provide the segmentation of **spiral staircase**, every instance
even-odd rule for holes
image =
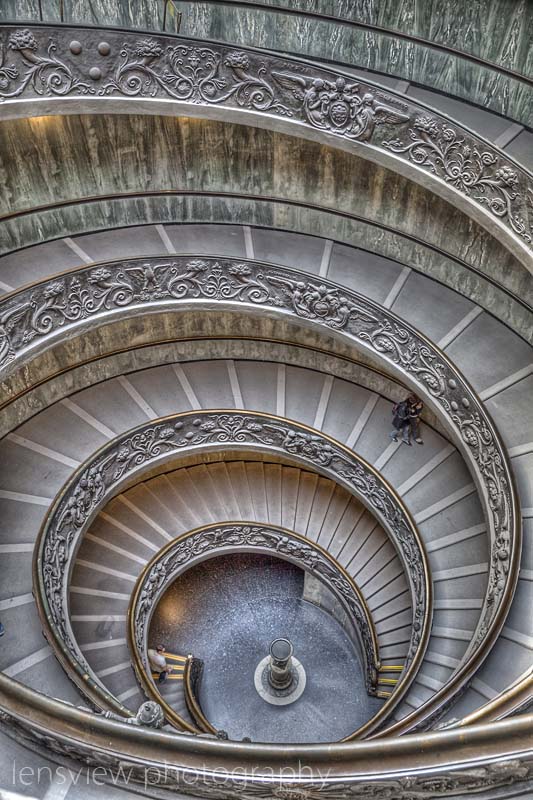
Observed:
[[[458,2],[234,2],[7,0],[0,5],[0,619],[6,631],[0,641],[0,798],[169,797],[425,800],[429,798],[527,798],[533,796],[532,672],[533,500],[533,70],[533,4],[528,0]],[[255,601],[273,594],[276,606],[309,614],[314,635],[300,625],[308,685],[293,707],[304,729],[271,726],[261,735],[262,704],[240,656]],[[423,399],[422,444],[390,440],[392,406],[413,391]],[[163,636],[170,640],[171,679],[160,685],[152,676],[146,652]],[[337,635],[349,679],[336,685],[322,629]],[[263,572],[215,571],[245,553],[267,559]]]

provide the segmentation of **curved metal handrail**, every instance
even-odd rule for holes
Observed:
[[[191,450],[216,450],[230,447],[275,451],[332,478],[358,497],[380,521],[389,533],[404,566],[411,592],[413,615],[410,643],[401,680],[391,698],[395,704],[404,696],[423,657],[430,631],[432,607],[432,590],[427,558],[416,528],[400,497],[373,467],[342,444],[304,425],[259,412],[239,412],[232,409],[186,412],[156,420],[125,433],[101,448],[77,470],[59,493],[43,523],[34,552],[34,593],[42,625],[50,644],[68,671],[70,663],[76,667],[73,677],[79,687],[100,707],[107,707],[113,698],[106,689],[99,691],[97,679],[86,689],[86,681],[79,681],[79,673],[93,674],[78,645],[70,625],[68,589],[69,579],[76,550],[87,527],[105,502],[117,493],[124,484],[138,480],[141,473],[168,464],[169,459],[182,458]],[[361,735],[380,722],[389,706],[385,704],[375,717],[356,733]]]
[[[459,61],[465,61],[509,79],[531,86],[533,85],[533,78],[529,75],[471,52],[453,47],[445,43],[419,36],[398,28],[391,28],[362,20],[328,14],[311,8],[298,8],[296,4],[286,5],[271,2],[265,3],[252,0],[206,0],[200,5],[228,7],[256,11],[277,16],[283,16],[325,23],[330,23],[338,27],[361,31],[369,35],[381,37],[387,40],[398,40],[422,49],[444,54]],[[393,66],[389,73],[382,68],[374,67],[374,71],[384,74],[395,74],[399,77],[407,77],[406,72]],[[165,23],[168,0],[162,0],[164,9],[162,28],[145,29],[147,33],[156,32],[167,32]],[[473,105],[482,106],[469,96],[460,95],[449,88],[448,92],[449,96],[460,96],[462,100]],[[415,79],[409,74],[409,81],[422,86],[433,86],[433,84]],[[26,21],[44,22],[42,14],[32,17],[30,12]],[[512,119],[517,119],[516,114],[507,109],[507,116]],[[5,21],[12,24],[22,24],[19,20]],[[368,65],[356,64],[362,68],[370,69]],[[140,33],[145,31],[140,28],[132,28]],[[179,32],[179,22],[174,33]],[[61,24],[65,24],[64,18],[60,18]],[[103,24],[96,20],[95,26]],[[87,20],[79,20],[84,25]],[[76,24],[71,20],[68,24]],[[178,18],[182,14],[177,12]]]
[[[185,665],[184,676],[184,692],[187,708],[193,719],[200,730],[214,735],[218,735],[218,730],[213,727],[203,712],[198,697],[198,691],[203,669],[203,661],[195,658],[189,654]]]
[[[179,727],[183,727],[183,719],[167,704],[148,678],[148,665],[146,657],[150,622],[158,602],[171,583],[197,563],[220,552],[252,552],[258,550],[292,562],[324,582],[340,602],[351,620],[358,635],[367,691],[375,695],[380,663],[378,641],[371,613],[361,592],[354,580],[329,552],[316,543],[297,533],[281,526],[250,521],[228,521],[201,526],[181,535],[164,546],[146,565],[136,582],[128,610],[128,639],[136,676],[144,693],[161,704],[168,719]],[[398,703],[394,697],[380,711],[380,720]],[[403,674],[395,688],[396,693],[403,680]]]
[[[138,33],[101,28],[105,55],[94,49],[95,28],[54,28],[47,51],[44,34],[51,34],[48,26],[33,26],[27,29],[8,25],[0,27],[0,43],[4,51],[11,50],[14,62],[4,73],[0,93],[5,117],[32,114],[34,108],[49,113],[70,113],[74,100],[77,113],[150,108],[157,113],[174,114],[194,108],[198,115],[216,116],[221,111],[227,120],[273,128],[329,143],[334,142],[411,177],[457,205],[491,231],[496,226],[505,245],[530,269],[533,246],[533,210],[527,202],[532,186],[531,174],[492,144],[437,111],[369,81],[354,80],[352,76],[299,59],[207,41],[162,35],[140,40]]]
[[[533,704],[533,667],[529,667],[523,675],[510,687],[501,692],[489,701],[460,720],[454,721],[449,725],[450,729],[472,725],[485,724],[517,714],[522,714],[529,711]]]
[[[94,195],[72,200],[58,200],[47,204],[0,214],[0,223],[33,215],[46,213],[65,208],[70,209],[85,205],[144,198],[148,199],[194,197],[234,199],[279,205],[285,205],[292,208],[311,210],[367,225],[421,247],[448,260],[450,264],[466,270],[479,277],[505,296],[505,305],[510,302],[533,314],[533,307],[521,296],[479,268],[438,246],[420,238],[413,234],[398,230],[382,222],[364,217],[358,214],[314,203],[300,201],[273,195],[260,195],[226,191],[182,189],[169,189],[167,190],[147,190],[142,192],[118,192],[111,194]],[[442,278],[436,278],[429,272],[421,271],[418,264],[408,259],[401,260],[396,257],[395,261],[433,280],[438,280],[446,285]],[[183,220],[189,224],[240,224],[224,220],[219,221],[211,219],[198,220]],[[332,241],[357,250],[367,250],[365,246],[351,244],[333,236]],[[523,332],[512,327],[511,320],[499,318],[519,336],[528,342]],[[482,297],[478,297],[475,302],[488,313],[495,317],[495,312],[485,305]],[[71,235],[83,235],[100,232],[92,229],[71,231]],[[149,222],[135,221],[135,227],[167,221],[166,220],[153,220]],[[57,241],[58,236],[48,237],[41,232],[40,242]],[[17,253],[27,248],[19,247],[0,253],[0,257],[10,253]],[[291,234],[296,231],[276,225],[275,230],[288,230]],[[255,223],[251,227],[268,228],[272,226]],[[116,223],[110,230],[129,227]],[[319,237],[322,235],[305,232],[305,235]],[[377,253],[390,260],[391,255]],[[101,262],[94,261],[94,267]],[[458,287],[452,290],[460,293]],[[37,245],[34,241],[29,247]]]
[[[450,360],[422,335],[373,301],[323,279],[308,280],[304,274],[288,269],[252,261],[206,257],[177,257],[136,259],[72,271],[1,299],[0,312],[8,323],[0,356],[0,366],[8,372],[25,353],[70,326],[82,325],[95,314],[132,313],[137,306],[145,314],[149,300],[154,306],[171,307],[178,303],[219,302],[288,313],[307,323],[318,324],[367,348],[403,373],[442,415],[471,464],[479,485],[483,487],[492,544],[488,595],[470,651],[485,654],[501,626],[516,583],[521,540],[516,492],[504,448],[495,429],[482,404]]]
[[[184,734],[178,735],[117,722],[45,696],[0,673],[0,726],[2,731],[59,762],[79,763],[83,769],[99,768],[99,780],[126,788],[155,786],[201,796],[220,796],[220,786],[228,799],[271,797],[274,792],[280,796],[319,797],[351,800],[361,793],[378,798],[394,797],[398,800],[410,800],[414,796],[441,798],[478,791],[501,798],[503,789],[514,783],[526,789],[533,778],[533,715],[464,729],[392,738],[382,741],[305,745],[265,744],[226,742]]]

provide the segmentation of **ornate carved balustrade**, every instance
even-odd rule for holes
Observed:
[[[533,209],[527,198],[532,188],[531,175],[501,151],[467,129],[417,102],[374,84],[300,60],[249,49],[237,49],[219,43],[161,35],[143,36],[137,33],[106,29],[33,26],[26,28],[7,25],[0,29],[0,46],[5,58],[0,68],[0,117],[66,113],[109,112],[192,113],[280,130],[345,147],[411,177],[457,205],[490,230],[498,229],[500,239],[532,270]]]
[[[0,345],[0,367],[5,375],[30,359],[32,350],[46,347],[59,335],[117,314],[133,315],[170,308],[211,307],[214,302],[218,308],[285,314],[303,324],[321,327],[367,350],[393,368],[422,395],[438,413],[470,464],[486,509],[491,542],[489,586],[479,623],[464,664],[449,684],[434,696],[435,709],[447,697],[453,697],[487,654],[502,625],[516,584],[521,536],[515,489],[503,446],[481,402],[458,371],[438,348],[386,309],[356,293],[326,281],[284,268],[248,261],[219,258],[174,256],[167,258],[136,259],[80,269],[2,298],[0,305],[1,334]]]
[[[529,174],[487,142],[435,112],[366,81],[294,59],[206,42],[105,30],[7,26],[1,32],[0,117],[97,111],[176,113],[183,111],[261,125],[339,144],[404,173],[457,204],[487,228],[496,227],[502,240],[531,271],[533,209],[526,201],[532,185]],[[211,303],[288,315],[305,325],[317,325],[371,351],[401,373],[437,409],[469,459],[487,510],[491,540],[489,592],[468,657],[447,686],[407,722],[413,726],[438,715],[466,684],[489,651],[501,627],[516,583],[520,548],[520,526],[512,477],[499,437],[474,392],[441,352],[414,330],[377,305],[331,283],[288,270],[240,260],[177,258],[145,259],[80,270],[4,298],[0,304],[0,369],[6,376],[60,336],[119,314],[145,313],[192,303],[202,309]],[[108,782],[162,788],[202,797],[273,797],[409,800],[484,791],[484,796],[505,797],[511,783],[533,792],[533,715],[488,726],[362,743],[294,747],[225,743],[127,726],[49,699],[0,674],[0,727],[23,743],[65,763],[104,770]],[[219,417],[196,413],[182,428],[161,421],[122,441],[123,450],[99,452],[97,460],[74,477],[57,502],[43,537],[37,565],[52,604],[46,607],[66,644],[62,656],[69,660],[69,627],[54,612],[65,601],[67,559],[75,551],[77,538],[110,491],[124,476],[188,447],[211,447]],[[351,460],[345,451],[296,425],[258,446],[274,447],[327,473],[341,465],[336,476],[361,493],[389,527],[400,526],[400,553],[418,562],[416,532],[400,510],[383,495],[379,479]],[[83,661],[68,660],[97,703],[102,704],[103,687],[86,671]],[[256,445],[260,430],[248,428],[235,445]],[[428,595],[418,599],[417,613],[427,620]],[[125,715],[131,714],[110,696],[103,703]],[[419,651],[410,650],[414,666],[426,632],[417,628]],[[260,427],[259,415],[240,416]],[[527,708],[527,696],[521,695],[520,711]]]
[[[184,33],[250,44],[260,41],[265,48],[279,49],[270,43],[283,35],[283,50],[309,57],[350,64],[406,79],[417,85],[433,87],[446,94],[454,95],[527,125],[531,123],[532,113],[528,103],[529,89],[533,83],[531,76],[502,63],[461,48],[461,41],[454,48],[449,41],[421,37],[395,19],[387,24],[385,14],[378,25],[376,7],[335,6],[323,11],[304,2],[285,0],[276,3],[250,0],[199,0],[186,6]],[[470,74],[468,83],[450,80],[449,70],[452,64],[455,74]],[[517,41],[520,16],[519,12],[508,36]],[[265,35],[265,30],[272,33],[268,39]]]
[[[201,560],[225,552],[263,552],[290,561],[311,574],[327,585],[346,611],[356,633],[365,679],[368,694],[375,694],[380,663],[377,638],[371,614],[361,593],[352,578],[327,551],[304,537],[280,527],[240,521],[206,526],[187,533],[172,541],[149,562],[138,579],[129,609],[129,643],[133,656],[136,675],[144,693],[163,705],[168,719],[179,727],[187,729],[183,719],[166,704],[149,679],[150,670],[146,655],[150,623],[158,602],[164,593],[178,577]],[[251,425],[264,425],[247,416],[242,426],[244,430]],[[389,701],[386,710],[388,715],[395,703]],[[212,415],[207,421],[207,425],[213,425]],[[190,697],[194,705],[194,692]],[[386,715],[380,713],[380,720]]]
[[[250,0],[196,0],[184,6],[185,33],[197,36],[207,36],[228,42],[239,38],[239,43],[253,45],[258,37],[253,34],[260,30],[262,47],[275,49],[270,43],[283,30],[283,49],[303,56],[350,64],[405,79],[419,85],[428,86],[504,115],[527,126],[531,123],[532,113],[528,103],[528,90],[533,83],[529,75],[504,63],[461,48],[461,42],[454,47],[447,42],[416,35],[406,27],[400,29],[395,19],[392,25],[378,24],[372,12],[365,14],[364,9],[351,19],[348,7],[342,9],[342,16],[337,16],[334,8],[325,13],[293,0],[275,3]],[[172,0],[155,0],[151,7],[146,8],[134,28],[174,33],[180,32],[181,12],[172,11]],[[85,16],[73,5],[67,14],[62,14],[63,0],[48,0],[46,6],[41,2],[38,8],[24,7],[24,20],[61,22],[70,24],[85,23]],[[129,19],[121,19],[120,8],[112,9],[116,15],[110,20],[108,6],[93,2],[91,8],[94,25],[128,25]],[[468,70],[471,77],[468,83],[449,81],[449,69],[451,64],[458,74]],[[516,17],[509,33],[510,45],[519,38],[520,19]],[[272,32],[270,40],[265,38],[265,29]],[[245,42],[241,41],[245,33],[250,38]]]
[[[139,480],[142,474],[198,450],[241,449],[253,448],[262,452],[274,452],[306,465],[340,483],[359,498],[376,516],[389,533],[403,564],[410,587],[413,619],[405,669],[390,701],[395,706],[405,694],[423,657],[431,624],[431,583],[426,557],[415,526],[401,500],[382,477],[360,457],[337,442],[306,427],[280,418],[254,412],[243,413],[232,411],[198,411],[176,415],[138,427],[112,441],[81,466],[59,494],[43,526],[35,550],[34,573],[34,591],[46,637],[67,669],[73,670],[78,686],[97,706],[113,708],[115,701],[94,675],[77,644],[70,625],[68,591],[69,575],[84,532],[101,507],[127,483]],[[381,721],[390,706],[386,703],[378,714],[358,735],[369,730]],[[141,624],[136,646],[142,652],[144,628]],[[159,579],[157,569],[154,574],[155,588]],[[351,604],[352,614],[357,611],[356,605]],[[144,615],[150,609],[143,606]]]
[[[327,281],[311,279],[291,270],[249,261],[175,256],[171,258],[129,260],[78,270],[7,296],[0,304],[3,337],[0,341],[0,366],[5,374],[14,370],[35,348],[47,346],[58,334],[112,314],[147,313],[153,308],[216,302],[227,307],[241,306],[288,314],[307,324],[320,325],[368,349],[401,372],[441,415],[470,463],[486,506],[492,545],[488,593],[478,628],[469,652],[471,666],[488,650],[501,625],[517,579],[516,567],[520,551],[520,532],[513,481],[502,445],[481,403],[460,374],[439,350],[417,332],[375,303]]]

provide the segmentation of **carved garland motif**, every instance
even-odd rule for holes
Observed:
[[[276,308],[352,336],[411,376],[439,405],[459,434],[474,461],[489,501],[493,537],[486,607],[473,645],[481,643],[500,606],[508,585],[513,552],[516,521],[511,480],[503,452],[478,400],[460,375],[429,342],[380,306],[352,291],[323,280],[307,279],[301,273],[260,263],[208,258],[177,257],[167,259],[145,259],[111,263],[95,268],[86,268],[17,293],[0,303],[0,368],[5,368],[31,345],[69,325],[81,322],[95,315],[150,303],[166,303],[183,300],[216,300]],[[83,508],[85,488],[79,487],[79,505]],[[99,482],[98,474],[87,475],[87,483]],[[328,456],[318,453],[319,462]]]
[[[227,106],[287,117],[351,141],[365,142],[394,153],[450,185],[488,211],[528,245],[533,241],[533,195],[528,174],[484,141],[433,113],[384,91],[379,87],[326,69],[251,50],[235,50],[228,46],[167,36],[155,36],[141,39],[133,33],[105,31],[106,41],[96,45],[92,31],[66,28],[51,35],[44,28],[16,29],[7,25],[0,33],[0,102],[26,96],[117,96],[142,99],[171,98],[184,103]],[[7,52],[13,59],[12,64],[6,61]]]
[[[145,655],[147,648],[147,631],[150,619],[159,598],[164,590],[182,572],[187,569],[202,555],[227,547],[239,549],[259,548],[271,551],[294,562],[326,583],[349,611],[360,635],[365,666],[366,689],[370,693],[375,695],[379,660],[372,631],[373,623],[362,598],[328,555],[312,544],[275,527],[251,523],[210,526],[180,537],[172,547],[155,559],[136,591],[136,601],[131,610],[134,629],[134,641],[137,652],[148,671]]]
[[[38,566],[40,586],[36,587],[46,607],[47,624],[52,627],[51,633],[66,647],[74,662],[92,674],[71,632],[68,614],[68,574],[72,555],[87,523],[106,497],[116,491],[117,482],[161,457],[168,456],[191,447],[248,444],[278,449],[310,462],[313,467],[321,467],[336,480],[340,478],[378,514],[393,537],[410,583],[413,611],[411,639],[404,667],[409,667],[415,657],[420,658],[430,624],[428,573],[416,530],[400,504],[383,480],[355,455],[321,436],[313,434],[296,424],[258,414],[196,412],[167,418],[155,424],[149,424],[117,439],[109,445],[70,482],[47,520],[39,542]],[[155,585],[164,569],[159,563],[152,577]]]

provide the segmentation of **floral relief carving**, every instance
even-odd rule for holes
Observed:
[[[172,99],[183,103],[224,106],[288,118],[353,142],[371,143],[373,147],[392,153],[450,185],[503,224],[527,245],[533,244],[533,209],[531,205],[531,183],[529,174],[471,132],[449,124],[447,120],[413,102],[412,98],[398,97],[374,85],[325,68],[258,51],[237,49],[222,44],[165,36],[140,37],[135,33],[105,31],[111,52],[104,58],[97,54],[89,29],[61,29],[50,36],[48,30],[35,26],[23,29],[6,26],[0,33],[0,102],[24,96],[30,97],[78,95],[102,98],[114,96],[135,99]],[[71,38],[81,39],[80,55],[73,55]]]
[[[59,46],[56,41],[50,39],[44,56],[42,47],[31,30],[27,29],[14,31],[9,37],[7,49],[13,53],[19,53],[22,63],[20,68],[13,64],[5,64],[5,48],[0,44],[0,101],[20,96],[30,86],[37,95],[66,95],[75,90],[82,95],[95,93],[94,87],[79,78],[67,64],[56,55]]]
[[[114,440],[67,485],[60,500],[47,519],[39,545],[40,593],[46,608],[52,636],[60,639],[68,649],[74,662],[82,665],[90,673],[77,644],[71,635],[68,617],[68,564],[86,525],[109,494],[116,490],[117,481],[130,476],[136,470],[170,454],[199,446],[252,444],[261,447],[272,448],[298,456],[313,466],[325,469],[334,479],[339,478],[376,511],[391,534],[406,570],[411,589],[413,616],[412,632],[405,667],[409,665],[425,644],[430,619],[428,579],[423,552],[415,528],[398,500],[390,491],[386,483],[355,455],[321,436],[309,433],[298,425],[254,414],[197,412],[168,418],[157,424],[148,424]],[[139,613],[146,619],[154,596],[166,578],[169,566],[164,559],[152,570],[139,599]],[[194,541],[189,539],[179,553],[180,560],[192,558]],[[225,534],[226,544],[241,542],[243,532],[236,529]],[[296,545],[279,537],[275,547],[282,547],[288,555]],[[352,603],[351,609],[365,630],[362,608]],[[306,555],[302,544],[300,556],[308,558],[310,566],[314,559],[311,551]],[[339,590],[345,588],[334,575],[332,581]],[[213,533],[202,542],[211,542],[217,534]],[[365,647],[370,647],[370,639],[363,636]],[[375,657],[369,657],[369,664],[375,664]],[[139,628],[141,638],[144,629]]]
[[[511,561],[513,557],[515,520],[511,480],[501,446],[480,404],[462,378],[432,345],[380,306],[348,289],[284,268],[247,261],[179,256],[167,259],[140,259],[111,263],[95,268],[88,267],[21,291],[0,302],[0,367],[8,367],[29,348],[67,326],[83,322],[95,315],[142,305],[197,300],[243,303],[275,309],[352,336],[410,376],[435,400],[456,430],[475,464],[481,483],[485,488],[494,535],[491,557],[488,599],[480,636],[496,614],[509,583]],[[330,458],[327,446],[318,456],[323,464]],[[300,436],[287,443],[287,448],[300,446]],[[115,467],[117,479],[125,465],[118,461]],[[151,446],[158,449],[163,446],[159,437]],[[309,439],[305,445],[310,452],[314,448]]]
[[[529,243],[533,242],[532,230],[522,212],[516,208],[520,197],[518,169],[505,164],[484,142],[476,143],[446,123],[428,116],[418,116],[409,131],[409,141],[398,138],[383,142],[383,147],[397,154],[405,154],[416,165],[428,168],[431,173],[442,179],[490,210],[493,215],[507,220],[513,231]]]
[[[156,40],[148,39],[136,43],[133,47],[123,46],[120,52],[121,60],[113,75],[99,91],[100,96],[119,93],[129,96],[156,96],[159,90],[176,99],[186,102],[220,104],[232,99],[241,107],[290,115],[289,109],[276,99],[273,88],[265,79],[267,68],[265,64],[253,65],[245,52],[229,52],[224,56],[210,47],[179,45],[162,47]],[[225,76],[221,68],[225,68]]]

